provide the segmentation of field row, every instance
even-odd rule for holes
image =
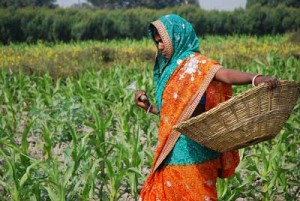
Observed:
[[[67,44],[54,44],[20,45],[1,46],[0,54],[0,200],[12,200],[16,201],[35,200],[137,200],[139,190],[149,172],[157,136],[157,127],[159,119],[155,116],[149,115],[135,106],[133,99],[134,91],[127,86],[135,82],[137,87],[147,90],[150,100],[154,101],[154,88],[152,78],[153,58],[155,50],[150,40],[135,41],[125,40],[124,41],[86,42]],[[273,140],[240,150],[241,162],[235,176],[229,179],[218,181],[217,187],[219,199],[228,201],[244,198],[248,200],[300,200],[300,194],[300,110],[299,102],[290,118],[278,136]],[[289,43],[289,37],[285,36],[256,38],[235,36],[226,38],[208,37],[203,40],[201,48],[204,54],[221,61],[226,66],[249,72],[275,76],[281,79],[300,81],[300,60],[290,53],[299,51],[299,46]],[[235,95],[251,86],[242,87],[234,87]],[[108,59],[104,60],[106,51]],[[21,69],[26,71],[15,71]]]

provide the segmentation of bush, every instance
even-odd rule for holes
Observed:
[[[300,30],[300,10],[282,5],[274,8],[254,6],[247,10],[239,9],[232,11],[207,11],[195,6],[185,6],[156,10],[141,8],[136,9],[102,10],[71,8],[66,9],[60,8],[55,9],[39,8],[25,8],[16,10],[10,9],[0,9],[0,39],[3,44],[11,42],[35,42],[39,40],[52,42],[53,41],[67,41],[118,39],[125,38],[140,39],[147,36],[147,29],[149,22],[153,21],[166,14],[175,13],[180,15],[192,23],[198,35],[202,36],[207,35],[253,34],[254,35],[275,34]]]

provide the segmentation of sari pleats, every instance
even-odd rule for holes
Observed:
[[[141,200],[146,201],[175,201],[186,200],[190,201],[203,200],[207,201],[217,200],[216,183],[218,176],[223,178],[232,176],[239,162],[239,158],[238,151],[234,151],[223,153],[217,158],[212,158],[211,160],[203,162],[196,161],[192,164],[182,165],[165,165],[161,163],[156,170],[158,158],[165,154],[165,147],[172,132],[174,133],[173,126],[177,124],[182,116],[192,104],[191,97],[199,99],[202,98],[196,95],[201,92],[200,88],[207,82],[207,78],[212,70],[218,63],[200,54],[196,54],[183,61],[173,73],[165,88],[162,99],[162,106],[160,116],[160,121],[158,139],[158,144],[154,158],[152,170],[150,175],[147,179],[140,193]],[[211,81],[206,89],[206,110],[213,108],[218,104],[230,98],[232,94],[232,87],[219,82]]]

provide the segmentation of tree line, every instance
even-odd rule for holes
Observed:
[[[0,0],[0,8],[15,8],[33,7],[44,7],[53,8],[57,7],[56,2],[56,0]]]
[[[74,6],[77,7],[87,7],[94,8],[111,9],[130,8],[143,7],[145,8],[160,9],[168,7],[178,6],[183,5],[197,5],[199,6],[198,0],[87,0],[88,3],[75,3]],[[56,0],[0,0],[0,8],[12,8],[35,7],[44,7],[53,8],[57,7]]]
[[[300,1],[298,0],[247,0],[246,7],[246,8],[250,8],[254,6],[263,6],[272,7],[276,7],[280,5],[283,5],[289,7],[300,8]]]
[[[168,7],[178,6],[183,5],[199,5],[198,0],[85,0],[89,3],[79,3],[82,5],[74,4],[76,6],[92,7],[95,8],[109,9],[132,8],[141,7],[155,9],[162,9]],[[57,7],[56,0],[0,0],[0,8],[8,8],[13,7],[11,8],[34,7],[44,7],[53,8]],[[279,5],[283,5],[289,7],[300,8],[300,0],[247,0],[246,8],[250,8],[256,5],[272,7],[276,7]]]
[[[18,9],[8,8],[4,9],[0,9],[0,42],[6,44],[13,42],[35,42],[39,40],[52,42],[65,41],[65,42],[83,40],[98,40],[127,38],[140,39],[147,36],[147,27],[150,22],[166,14],[175,13],[180,15],[192,23],[196,31],[199,36],[212,35],[248,34],[256,35],[275,34],[298,31],[300,30],[300,9],[281,5],[274,8],[255,4],[251,8],[245,9],[239,9],[232,11],[210,11],[204,10],[196,6],[188,5],[162,9],[149,9],[145,8],[129,9],[117,9],[113,10],[101,9],[57,8],[53,9],[43,8],[36,9],[31,7]]]

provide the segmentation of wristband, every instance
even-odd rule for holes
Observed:
[[[256,86],[255,83],[255,79],[258,77],[263,76],[260,74],[255,75],[252,79],[252,86],[255,87]]]
[[[147,108],[146,114],[148,114],[152,107],[152,105],[151,103],[148,109]]]

